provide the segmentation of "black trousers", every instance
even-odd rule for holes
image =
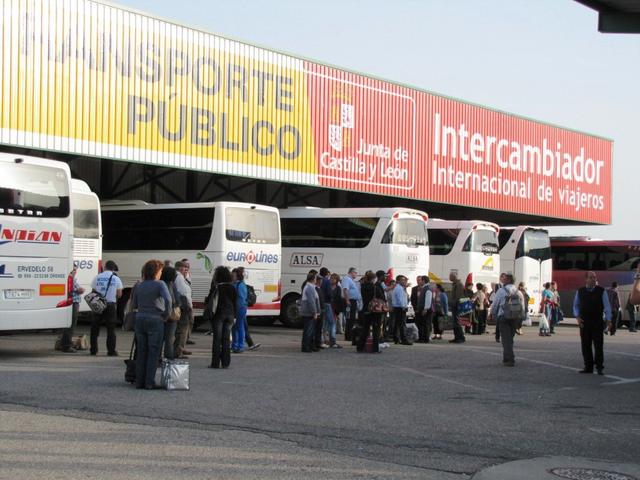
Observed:
[[[406,310],[401,307],[394,307],[393,311],[394,319],[394,341],[400,341],[402,344],[407,342],[405,333],[406,321]]]
[[[350,300],[350,309],[349,314],[346,318],[345,327],[345,340],[350,341],[354,340],[353,331],[356,324],[358,305],[356,300]]]
[[[431,332],[432,326],[432,311],[428,311],[425,313],[416,313],[416,317],[415,322],[418,329],[419,335],[418,341],[421,342],[428,343],[430,339]]]
[[[477,325],[477,334],[481,335],[485,333],[486,329],[487,319],[487,310],[485,309],[483,310],[478,310],[476,315]]]
[[[612,335],[615,335],[618,325],[622,316],[622,313],[620,309],[612,311],[612,316],[611,329],[609,333]]]
[[[364,352],[367,339],[371,331],[372,334],[373,342],[373,352],[375,353],[379,352],[380,334],[380,327],[383,313],[367,313],[363,315],[362,326],[357,342],[357,352]]]
[[[116,303],[108,303],[106,309],[100,314],[93,314],[90,332],[90,353],[93,355],[97,354],[98,350],[98,345],[97,341],[100,331],[101,326],[104,324],[107,329],[107,339],[106,344],[108,353],[112,354],[116,352],[116,339],[115,328],[117,320],[117,316]]]
[[[586,370],[593,370],[594,366],[598,369],[604,368],[603,340],[604,336],[602,320],[584,320],[580,332],[582,352],[584,364]],[[594,357],[594,349],[595,351],[595,360]]]
[[[213,317],[212,324],[212,336],[213,340],[212,347],[212,357],[211,366],[214,368],[219,368],[221,364],[223,368],[227,368],[230,364],[231,356],[230,334],[234,319],[232,315],[222,315]]]
[[[314,321],[314,329],[313,348],[320,349],[323,342],[322,333],[322,329],[324,322],[324,310],[322,309],[323,313],[316,319]]]
[[[442,327],[442,323],[444,320],[444,315],[435,313],[437,314],[432,314],[433,332],[436,335],[442,335],[443,331]]]

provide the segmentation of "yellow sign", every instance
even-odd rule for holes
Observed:
[[[1,64],[16,66],[5,70],[1,94],[3,107],[0,116],[0,128],[83,142],[87,149],[120,148],[119,157],[138,157],[142,161],[157,163],[156,154],[171,159],[174,166],[192,166],[193,158],[313,174],[317,171],[307,95],[307,86],[302,61],[107,6],[79,0],[72,1],[69,9],[62,7],[69,2],[23,2],[10,2],[9,11],[4,11],[2,41],[6,48],[0,54]]]

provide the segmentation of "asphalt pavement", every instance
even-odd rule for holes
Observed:
[[[124,359],[131,341],[131,333],[118,332],[118,359],[104,355],[105,331],[100,338],[101,353],[93,358],[85,352],[72,355],[52,351],[54,336],[46,333],[0,337],[0,474],[0,478],[244,478],[437,478],[601,478],[536,476],[536,467],[549,476],[548,459],[561,459],[558,472],[571,462],[605,466],[600,471],[624,472],[640,480],[637,444],[640,439],[640,336],[621,329],[615,337],[605,337],[605,376],[578,374],[582,365],[577,328],[564,326],[552,337],[538,337],[536,327],[525,328],[525,334],[516,338],[516,367],[502,367],[500,346],[491,335],[468,336],[465,344],[434,343],[391,347],[378,354],[359,354],[345,341],[342,348],[307,354],[300,353],[300,332],[275,326],[252,328],[253,339],[262,343],[260,350],[234,355],[229,370],[209,370],[211,337],[196,332],[191,363],[191,391],[174,392],[136,390],[124,382]],[[526,460],[526,467],[511,467]]]

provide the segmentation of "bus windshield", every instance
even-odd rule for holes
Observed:
[[[63,170],[55,169],[38,165],[19,163],[8,163],[3,165],[3,173],[0,177],[0,214],[23,216],[31,216],[43,218],[66,218],[70,213],[68,179]]]
[[[73,195],[74,207],[74,238],[99,239],[99,204],[95,197],[87,195]]]
[[[226,240],[255,244],[276,244],[280,242],[279,227],[279,221],[277,213],[265,210],[231,207],[225,208],[226,234]]]
[[[472,231],[466,241],[462,250],[466,252],[481,252],[487,255],[498,253],[499,249],[497,232],[493,230],[483,229],[478,229]]]
[[[397,219],[391,222],[384,234],[381,243],[386,244],[399,244],[411,246],[428,246],[428,240],[426,223],[420,219],[405,218],[403,219]]]
[[[547,232],[542,230],[525,230],[525,231],[520,240],[516,253],[516,258],[527,257],[537,260],[543,261],[551,258],[551,253],[550,240]]]

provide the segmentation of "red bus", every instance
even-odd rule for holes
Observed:
[[[573,317],[572,304],[576,290],[584,285],[586,271],[593,271],[597,274],[598,284],[608,289],[613,281],[618,281],[623,318],[626,322],[629,318],[629,314],[626,308],[627,301],[634,279],[635,272],[640,260],[640,241],[625,241],[592,239],[585,237],[553,237],[551,241],[553,264],[553,278],[557,282],[560,296],[562,310],[567,317]]]

